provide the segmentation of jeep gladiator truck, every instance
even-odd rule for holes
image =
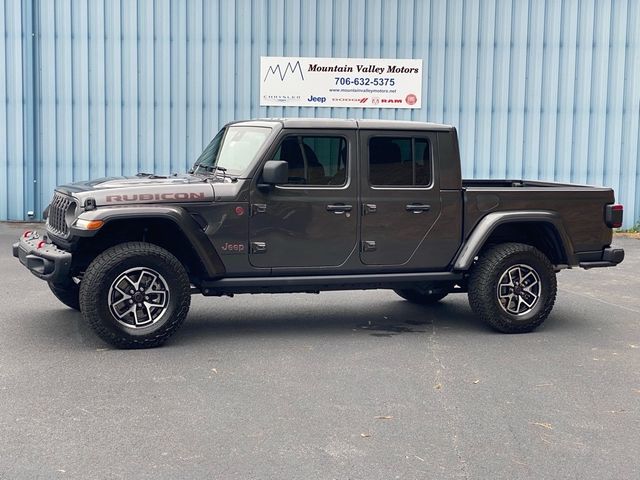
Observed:
[[[46,212],[46,233],[24,232],[12,252],[35,275],[47,282],[56,298],[78,311],[102,339],[119,348],[151,347],[161,345],[178,329],[188,314],[191,293],[216,296],[250,293],[318,292],[328,290],[391,289],[407,301],[428,305],[452,293],[467,292],[472,310],[495,330],[511,333],[532,331],[548,317],[556,297],[556,272],[565,268],[613,267],[624,259],[624,250],[611,247],[612,229],[621,226],[622,210],[610,188],[521,180],[462,180],[456,128],[444,125],[402,121],[315,119],[244,120],[226,125],[207,146],[188,174],[165,176],[141,173],[134,177],[107,178],[58,186]]]

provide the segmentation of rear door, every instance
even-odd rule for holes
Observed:
[[[335,267],[344,263],[351,254],[357,251],[357,185],[354,181],[356,138],[354,130],[324,130],[318,131],[303,129],[284,131],[265,160],[283,160],[289,163],[289,183],[265,188],[259,186],[259,177],[254,181],[251,192],[252,214],[250,220],[250,263],[256,267],[284,268],[309,267]]]
[[[434,171],[434,156],[437,151],[436,133],[430,132],[404,131],[390,132],[362,130],[360,138],[362,174],[360,179],[362,208],[361,237],[361,261],[368,265],[411,265],[414,254],[419,248],[422,252],[427,249],[429,232],[438,220],[441,209],[439,186]]]

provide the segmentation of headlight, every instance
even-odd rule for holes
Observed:
[[[104,223],[102,220],[88,220],[79,218],[74,222],[73,226],[78,229],[83,230],[96,230],[102,227]]]

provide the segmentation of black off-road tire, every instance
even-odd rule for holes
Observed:
[[[56,284],[52,282],[48,282],[49,287],[55,297],[65,305],[80,312],[79,291],[79,285],[70,280],[68,284]]]
[[[108,249],[94,259],[85,272],[80,287],[80,303],[83,316],[91,328],[105,341],[118,348],[148,348],[160,346],[179,328],[187,316],[190,304],[190,282],[185,268],[176,257],[166,250],[153,244],[141,242],[127,242]],[[113,283],[128,271],[137,269],[150,269],[160,275],[166,284],[168,295],[167,307],[155,323],[146,326],[128,327],[119,322],[111,311],[109,293]]]
[[[447,293],[430,293],[422,292],[418,289],[394,289],[395,293],[406,300],[412,303],[423,305],[430,305],[438,302],[444,298],[449,294]]]
[[[553,266],[545,255],[537,249],[529,245],[516,243],[505,243],[490,247],[482,254],[471,269],[468,287],[468,297],[471,308],[483,321],[493,328],[504,333],[523,333],[532,331],[544,322],[552,310],[555,301],[557,290],[556,276]],[[538,299],[529,310],[519,314],[509,313],[499,300],[498,287],[501,278],[514,268],[521,265],[531,268],[539,278],[540,286],[538,293]],[[511,305],[506,299],[506,305]]]

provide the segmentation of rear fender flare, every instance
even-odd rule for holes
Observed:
[[[483,247],[488,239],[496,228],[501,225],[510,223],[533,222],[542,222],[547,223],[553,226],[558,235],[566,257],[568,264],[573,266],[578,264],[570,237],[567,233],[562,221],[560,217],[557,213],[549,211],[518,211],[516,212],[494,212],[486,215],[476,226],[458,254],[454,264],[454,270],[459,271],[467,271],[471,266],[475,258]]]

